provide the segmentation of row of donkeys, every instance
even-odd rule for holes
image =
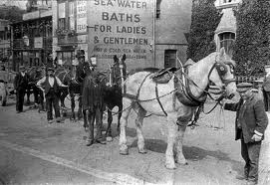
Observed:
[[[168,145],[165,153],[166,159],[165,166],[170,169],[176,169],[176,163],[183,164],[187,163],[182,151],[182,145],[184,133],[186,127],[194,115],[198,107],[203,105],[208,95],[211,96],[209,90],[209,85],[214,84],[219,91],[214,93],[220,96],[216,101],[220,101],[224,98],[232,98],[236,91],[236,86],[234,72],[235,62],[228,56],[223,48],[218,52],[213,52],[201,60],[184,67],[167,69],[147,68],[131,70],[127,76],[126,73],[125,55],[119,58],[114,55],[114,63],[111,68],[109,78],[107,75],[97,72],[89,71],[89,66],[84,68],[85,76],[83,85],[79,86],[78,76],[74,76],[76,68],[69,71],[62,69],[55,73],[63,83],[69,84],[68,92],[62,94],[69,93],[71,101],[72,118],[75,118],[74,110],[75,106],[75,94],[82,88],[82,95],[79,102],[79,114],[83,110],[85,128],[95,121],[92,116],[100,109],[101,113],[101,118],[96,118],[96,120],[101,119],[105,107],[108,111],[108,126],[106,132],[106,137],[112,138],[111,126],[112,120],[112,114],[117,114],[111,111],[116,106],[118,106],[118,123],[120,154],[124,155],[128,155],[128,148],[126,134],[126,129],[127,123],[131,110],[134,110],[136,116],[135,123],[137,134],[137,145],[139,153],[145,154],[147,151],[145,147],[145,141],[142,130],[143,119],[149,115],[164,116],[168,120],[164,123],[168,126]],[[63,105],[66,94],[61,99]],[[89,113],[85,114],[86,109]]]

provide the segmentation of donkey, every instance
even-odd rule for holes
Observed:
[[[153,76],[157,76],[154,70],[149,70],[147,69],[136,71],[128,76],[124,83],[125,91],[123,94],[123,110],[120,125],[120,136],[119,138],[120,154],[124,155],[128,155],[128,150],[126,134],[127,121],[132,108],[137,113],[137,117],[135,121],[138,141],[137,140],[137,145],[139,153],[146,153],[144,137],[142,133],[142,128],[143,120],[147,112],[154,115],[165,116],[167,120],[168,133],[167,148],[165,154],[166,167],[169,169],[175,169],[176,167],[175,162],[182,164],[188,164],[182,152],[182,147],[184,132],[188,123],[193,115],[195,109],[200,105],[205,102],[207,95],[209,83],[212,82],[217,86],[224,97],[229,98],[236,93],[236,85],[233,71],[233,67],[235,63],[225,52],[226,51],[222,48],[220,52],[215,52],[210,54],[196,63],[188,67],[188,71],[183,73],[182,69],[177,69],[173,74],[171,79],[166,83],[158,84],[154,81]]]

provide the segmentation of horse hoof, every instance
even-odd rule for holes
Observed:
[[[185,160],[181,159],[178,159],[176,162],[181,165],[188,165],[188,162],[184,159]]]
[[[127,147],[123,148],[125,149],[120,149],[120,154],[123,155],[128,155],[129,154],[128,151]]]
[[[173,170],[177,169],[176,168],[176,165],[173,163],[166,163],[165,167],[168,169]]]
[[[147,152],[147,150],[143,149],[139,149],[139,153],[142,154],[146,154]]]
[[[106,137],[106,139],[107,142],[112,142],[113,140],[114,139],[110,136]]]

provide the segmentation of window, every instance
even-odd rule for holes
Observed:
[[[66,9],[66,6],[65,5],[67,4],[63,3],[59,3],[58,6],[58,28],[61,29],[66,29],[66,22],[65,24],[66,20],[66,11],[65,13]]]
[[[165,58],[164,63],[164,68],[176,67],[176,56],[177,50],[165,50],[165,56],[164,60]]]
[[[220,48],[224,47],[224,48],[226,52],[227,53],[228,53],[232,52],[232,48],[235,40],[235,34],[231,32],[226,32],[219,34],[220,44]]]
[[[157,0],[156,9],[156,18],[159,19],[160,19],[161,9],[160,4],[161,6],[161,0]]]
[[[58,19],[58,28],[61,29],[65,29],[65,18],[60,18],[62,19]]]

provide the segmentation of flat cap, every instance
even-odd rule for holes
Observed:
[[[254,86],[250,83],[244,82],[237,84],[237,91],[240,92],[245,92],[253,87]]]

